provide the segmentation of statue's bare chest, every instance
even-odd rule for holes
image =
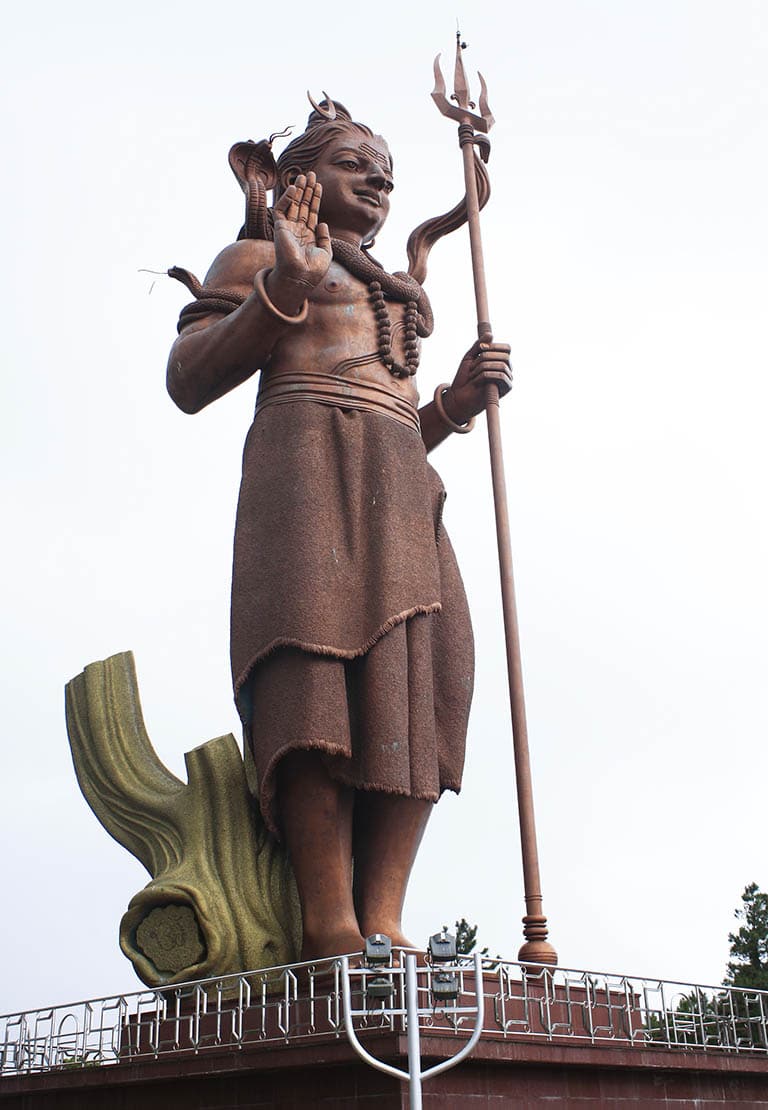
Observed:
[[[313,291],[310,297],[311,302],[326,306],[344,308],[348,306],[355,306],[355,315],[359,314],[357,309],[371,304],[371,291],[368,284],[351,274],[339,263],[333,261],[324,279]],[[387,301],[388,312],[395,321],[401,317],[404,306],[396,301]],[[373,323],[373,308],[371,307],[371,322]]]

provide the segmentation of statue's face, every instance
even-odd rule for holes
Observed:
[[[334,139],[318,158],[313,168],[323,188],[320,210],[320,219],[328,224],[333,234],[364,240],[375,234],[384,222],[389,212],[390,204],[389,196],[393,188],[390,153],[384,140],[380,136],[370,137],[350,132]]]

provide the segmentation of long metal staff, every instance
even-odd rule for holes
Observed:
[[[521,962],[557,964],[557,953],[548,940],[547,919],[543,912],[535,823],[519,637],[499,412],[499,390],[495,382],[486,386],[486,411],[495,511],[514,751],[526,910],[522,923],[525,942],[517,955]],[[469,91],[462,58],[463,42],[457,32],[454,91],[450,101],[446,96],[445,84],[437,57],[434,64],[436,86],[432,96],[442,114],[459,122],[458,135],[463,157],[467,210],[477,315],[478,338],[483,342],[492,341],[479,217],[480,210],[475,169],[477,144],[487,155],[489,148],[487,133],[495,120],[488,107],[486,83],[479,73],[480,87],[479,114],[474,112],[475,104],[469,100]]]

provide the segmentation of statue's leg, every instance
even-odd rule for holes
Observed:
[[[354,794],[352,789],[333,780],[326,771],[321,755],[314,751],[297,751],[285,756],[278,768],[278,799],[283,829],[300,897],[303,923],[302,961],[361,951],[364,941],[355,914],[352,896],[352,821]]]
[[[358,792],[354,820],[354,902],[360,927],[365,936],[378,932],[388,935],[394,944],[412,948],[411,942],[403,935],[401,923],[402,908],[413,863],[433,806],[432,802],[395,795],[372,792]]]

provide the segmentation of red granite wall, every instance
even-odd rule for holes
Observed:
[[[35,1076],[0,1079],[0,1110],[177,1110],[353,1110],[401,1110],[408,1107],[408,1087],[374,1071],[354,1057],[346,1044],[340,1041],[182,1057],[77,1070],[58,1070]],[[521,1110],[545,1105],[573,1107],[665,1106],[680,1110],[714,1107],[768,1107],[768,1060],[698,1052],[651,1051],[613,1047],[597,1048],[489,1040],[480,1043],[472,1059],[424,1084],[424,1109],[452,1108]],[[406,1046],[402,1037],[384,1034],[365,1041],[370,1051],[403,1067]],[[434,1061],[456,1051],[455,1040],[425,1036],[424,1047]]]

